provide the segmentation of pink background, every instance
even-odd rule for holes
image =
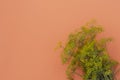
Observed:
[[[66,66],[62,65],[60,58],[60,51],[54,51],[54,49],[58,41],[65,41],[67,38],[68,34],[78,28],[86,22],[94,18],[95,19],[97,20],[99,24],[103,25],[105,30],[103,37],[107,36],[109,37],[110,36],[114,38],[113,42],[108,46],[109,48],[110,56],[114,59],[120,62],[120,48],[119,50],[120,44],[120,0],[0,0],[0,80],[67,80],[65,72]],[[120,75],[118,74],[119,79],[120,79]]]

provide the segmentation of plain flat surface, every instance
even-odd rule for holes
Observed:
[[[103,36],[101,37],[105,37],[105,36],[109,37],[110,36],[114,38],[113,42],[108,46],[110,54],[110,56],[114,59],[118,61],[120,60],[120,6],[120,0],[0,0],[0,80],[67,80],[66,77],[65,71],[66,67],[62,65],[59,55],[60,55],[59,51],[54,52],[54,49],[58,41],[65,41],[67,38],[68,34],[78,28],[86,22],[94,18],[98,21],[98,23],[104,26],[105,32]],[[119,79],[120,75],[118,74]]]

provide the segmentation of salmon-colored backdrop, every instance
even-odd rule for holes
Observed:
[[[120,44],[120,0],[0,0],[0,80],[67,80],[65,72],[66,66],[62,65],[60,58],[60,51],[54,51],[54,49],[58,41],[65,41],[67,38],[68,34],[78,28],[86,22],[94,18],[95,19],[97,20],[99,24],[103,25],[105,30],[103,37],[107,36],[109,37],[110,36],[114,38],[113,42],[107,47],[109,47],[109,51],[112,58],[120,62],[120,48],[119,50]],[[118,78],[120,78],[119,75],[118,73]]]

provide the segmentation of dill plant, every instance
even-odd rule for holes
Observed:
[[[86,24],[82,26],[81,26],[80,30],[78,30],[70,34],[68,38],[67,42],[64,47],[63,46],[63,45],[59,47],[63,47],[63,53],[61,55],[62,61],[64,64],[68,64],[68,66],[66,72],[67,76],[69,80],[74,80],[74,75],[78,75],[78,76],[82,77],[83,80],[115,80],[115,71],[114,67],[116,66],[117,62],[113,60],[109,57],[108,52],[106,46],[109,41],[111,41],[111,38],[105,38],[97,39],[96,37],[99,33],[103,32],[103,30],[101,26],[96,24],[95,22],[90,22]],[[80,70],[78,69],[82,70],[83,74],[77,73],[76,70]]]

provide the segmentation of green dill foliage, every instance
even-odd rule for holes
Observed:
[[[69,80],[74,80],[74,75],[78,75],[84,79],[82,80],[115,80],[115,78],[114,74],[115,70],[113,69],[117,62],[111,59],[108,54],[106,47],[107,43],[112,40],[110,38],[106,38],[96,39],[97,34],[98,34],[104,31],[103,30],[101,26],[96,24],[96,23],[92,21],[84,25],[78,30],[74,32],[69,35],[67,43],[66,42],[65,47],[61,47],[63,48],[63,53],[61,54],[62,60],[64,64],[68,64],[68,66],[66,72],[67,76]],[[82,70],[83,74],[80,74],[75,71],[78,70]]]

